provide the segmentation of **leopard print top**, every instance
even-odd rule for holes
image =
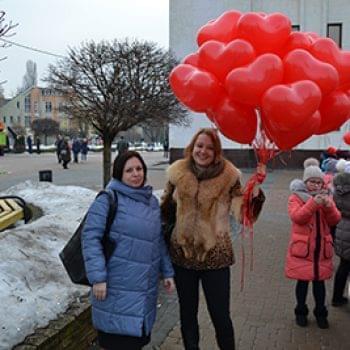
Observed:
[[[185,258],[182,250],[180,245],[177,244],[175,235],[173,235],[171,239],[169,250],[171,257],[173,263],[177,265],[185,268],[199,270],[218,269],[230,266],[230,265],[234,264],[235,260],[234,255],[231,238],[229,235],[224,236],[223,239],[217,241],[216,246],[209,251],[204,261],[199,261],[194,258]]]

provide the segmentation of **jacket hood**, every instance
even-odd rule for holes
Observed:
[[[313,196],[308,192],[308,191],[304,182],[300,179],[295,179],[291,181],[290,186],[290,191],[294,194],[298,196],[301,200],[305,202],[310,198]]]
[[[300,179],[295,179],[291,181],[290,186],[289,188],[292,193],[293,191],[293,193],[298,191],[307,192],[306,186],[304,182]]]
[[[120,181],[113,178],[108,184],[105,189],[109,189],[114,190],[122,194],[135,200],[135,201],[139,201],[144,203],[148,205],[152,196],[153,187],[149,186],[149,185],[138,188],[135,188],[127,185]]]

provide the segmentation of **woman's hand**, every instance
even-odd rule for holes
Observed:
[[[166,278],[163,280],[163,284],[165,289],[168,294],[171,294],[175,289],[175,283],[173,278]]]
[[[97,283],[93,285],[92,290],[92,292],[94,296],[97,300],[101,301],[105,299],[107,294],[107,286],[106,282],[100,282],[102,283]]]
[[[266,164],[260,163],[258,163],[257,167],[257,171],[258,179],[259,183],[261,183],[265,180],[266,174]]]
[[[254,187],[253,190],[253,197],[257,197],[259,195],[260,185],[265,179],[266,175],[266,165],[262,163],[258,163],[257,168],[257,182]]]

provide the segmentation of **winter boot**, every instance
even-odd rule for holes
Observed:
[[[342,296],[339,298],[334,298],[333,296],[332,302],[332,306],[335,307],[339,307],[344,305],[348,303],[348,298]]]
[[[320,329],[328,329],[329,327],[328,318],[327,320],[328,315],[328,311],[326,307],[324,305],[323,307],[314,309],[314,314],[316,318],[317,324]]]
[[[306,327],[308,324],[308,318],[307,320],[308,310],[307,305],[297,305],[294,311],[295,311],[296,320],[296,324],[301,327]]]

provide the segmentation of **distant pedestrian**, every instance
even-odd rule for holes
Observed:
[[[40,147],[41,145],[41,141],[39,137],[37,137],[36,142],[36,150],[37,154],[40,154],[41,152]]]
[[[164,158],[168,158],[169,154],[169,143],[168,139],[165,139],[163,146],[163,150],[164,150],[163,156]]]
[[[31,154],[32,154],[32,139],[31,135],[28,135],[27,138],[26,142],[27,140],[28,153]]]
[[[81,143],[81,159],[82,161],[86,161],[87,159],[87,154],[89,150],[88,143],[87,139],[85,138],[84,138]]]
[[[62,160],[62,164],[64,169],[68,169],[68,164],[71,160],[71,152],[70,147],[68,141],[69,140],[64,139],[64,141],[63,141],[60,153],[60,156]]]
[[[127,141],[125,141],[123,136],[121,136],[120,139],[117,144],[118,155],[120,155],[125,152],[128,151],[129,146]]]
[[[74,158],[74,163],[78,163],[79,154],[81,150],[81,144],[79,139],[78,138],[74,138],[72,145],[72,149]]]
[[[61,163],[62,162],[60,154],[62,146],[63,146],[63,141],[64,143],[63,137],[61,135],[57,135],[55,143],[56,148],[56,152],[58,163]]]
[[[335,225],[339,222],[341,215],[336,207],[329,190],[324,186],[324,176],[320,168],[315,165],[310,165],[305,168],[303,176],[303,180],[297,179],[292,181],[290,188],[292,192],[288,202],[288,210],[290,218],[292,222],[290,242],[287,253],[285,271],[287,278],[297,280],[295,293],[296,293],[297,304],[295,308],[296,323],[301,327],[306,327],[308,323],[307,317],[308,313],[308,308],[306,304],[306,300],[309,282],[311,281],[315,303],[314,313],[319,328],[325,329],[329,327],[328,318],[328,311],[325,305],[326,290],[324,281],[332,277],[333,269],[332,257],[333,255],[333,245],[330,227]]]

